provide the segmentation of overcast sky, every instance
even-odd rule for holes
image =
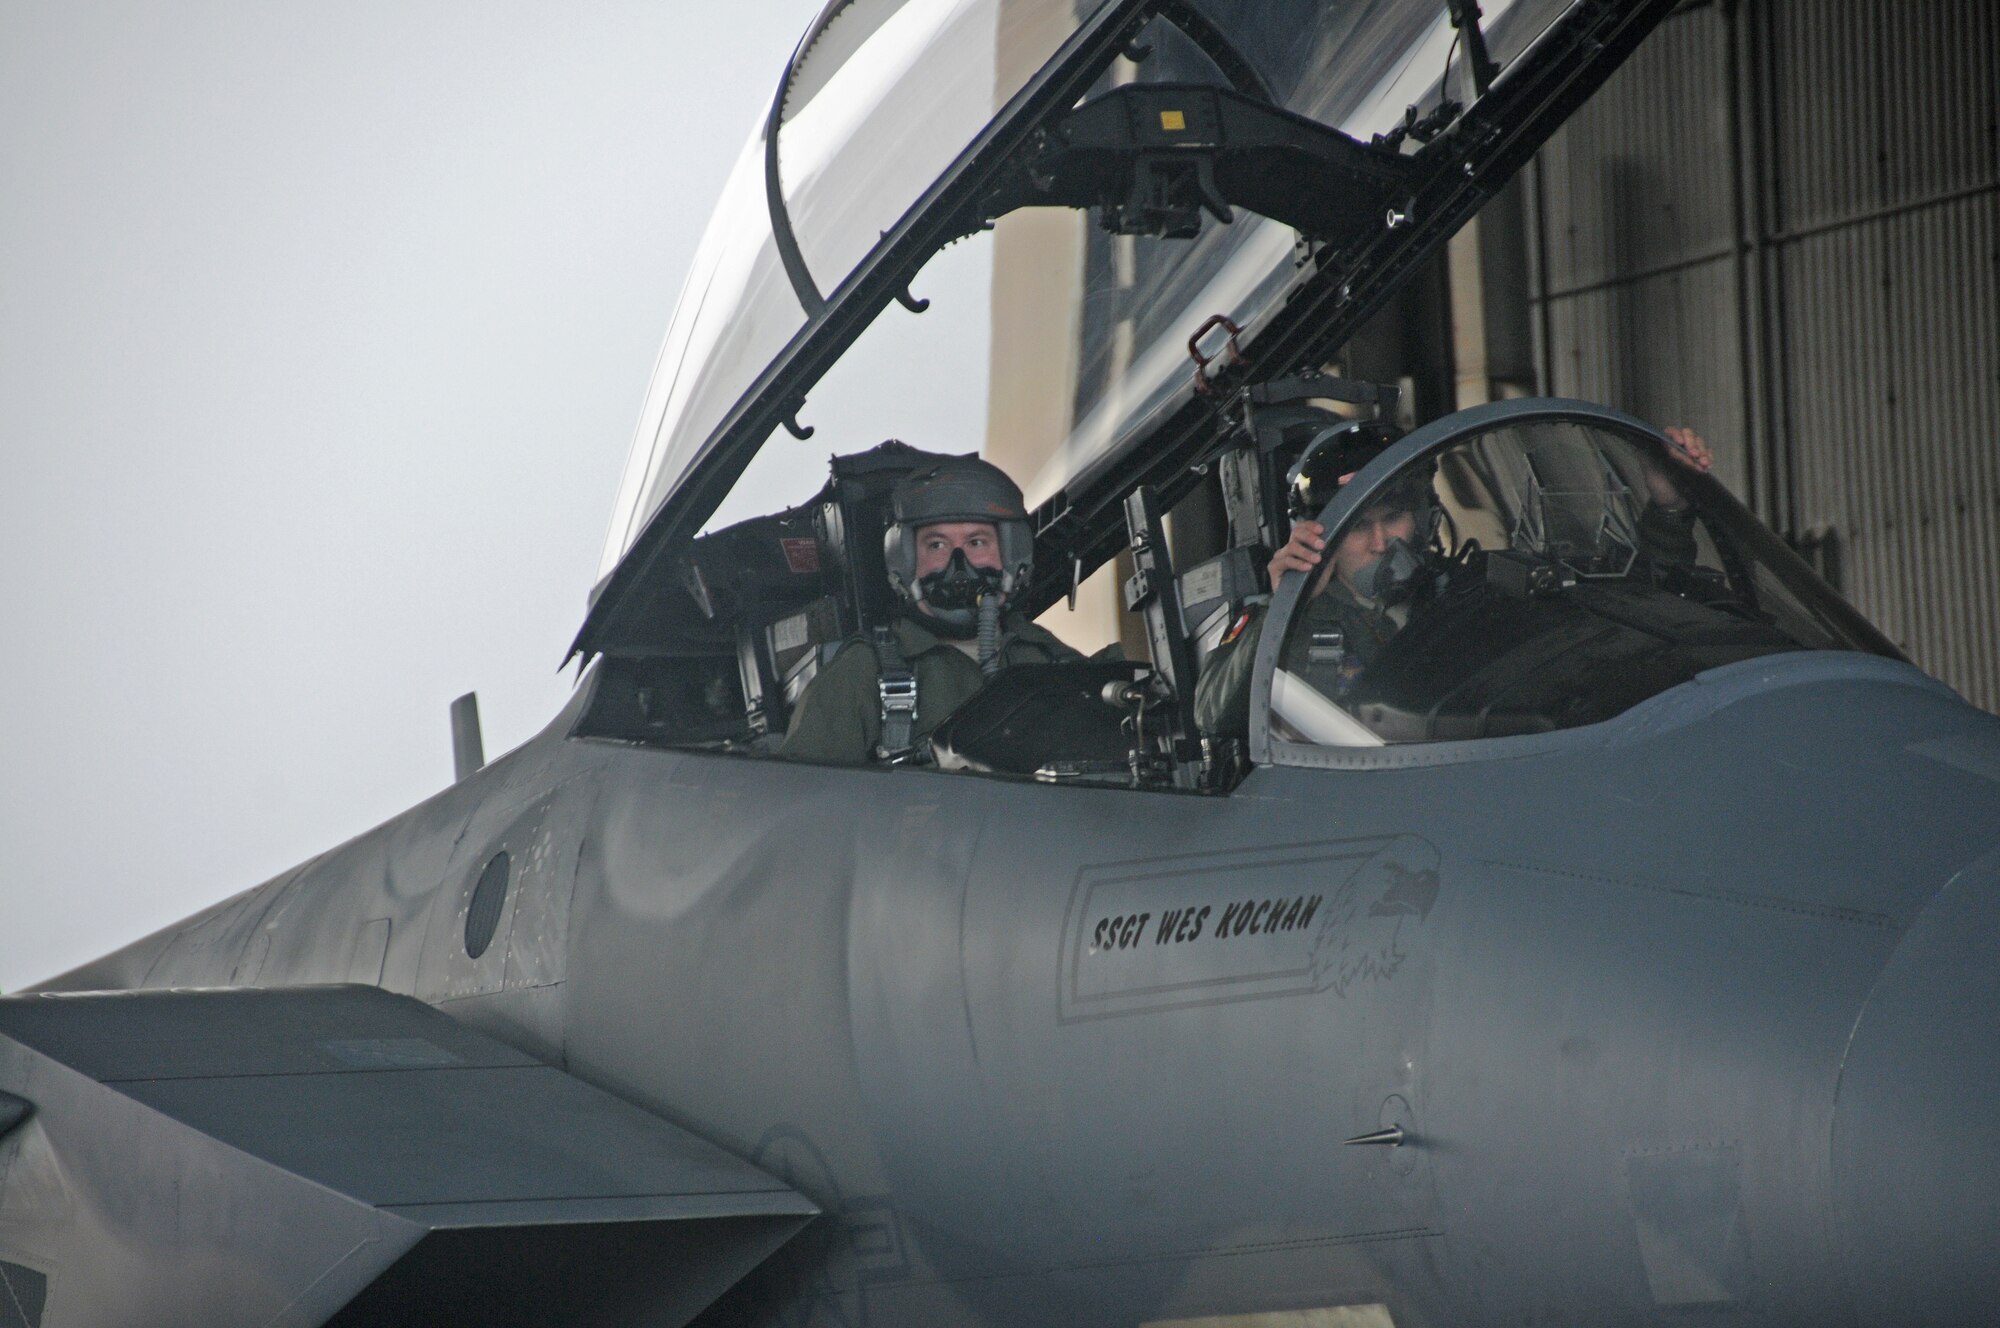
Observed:
[[[649,372],[710,202],[818,1],[566,0],[561,6],[493,0],[177,0],[0,0],[0,556],[5,675],[0,686],[0,988],[46,978],[260,881],[410,806],[451,779],[447,703],[476,688],[492,754],[537,732],[570,694],[557,665],[580,620]]]

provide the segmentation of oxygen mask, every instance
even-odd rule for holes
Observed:
[[[1005,577],[1001,568],[976,566],[968,560],[963,549],[954,549],[945,567],[917,578],[922,607],[925,615],[943,636],[969,640],[979,632],[982,616],[989,616],[996,628]]]
[[[1399,602],[1411,593],[1423,568],[1423,558],[1408,540],[1397,538],[1389,541],[1382,553],[1356,570],[1351,579],[1352,589],[1361,599],[1386,605]]]

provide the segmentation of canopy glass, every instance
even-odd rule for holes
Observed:
[[[812,287],[829,299],[881,239],[1075,30],[1108,0],[859,0],[835,10],[796,61],[777,126],[777,166],[784,213]],[[808,310],[787,271],[767,192],[766,129],[760,124],[742,150],[695,257],[654,372],[607,541],[602,571],[610,571],[676,487],[730,409],[808,322]]]
[[[1275,655],[1266,651],[1269,741],[1278,759],[1295,758],[1304,748],[1358,748],[1538,735],[1603,721],[1708,670],[1770,654],[1810,650],[1864,651],[1897,658],[1896,650],[1716,482],[1662,436],[1614,412],[1575,403],[1524,401],[1455,416],[1431,428],[1452,430],[1439,442],[1413,438],[1363,471],[1319,518],[1330,530],[1325,561],[1309,576],[1293,573],[1270,613],[1288,622]]]

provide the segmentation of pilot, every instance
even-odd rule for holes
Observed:
[[[779,752],[786,757],[856,764],[872,761],[899,763],[926,761],[930,732],[1002,669],[1019,664],[1076,661],[1081,655],[1007,605],[1031,571],[1033,540],[1021,491],[1000,469],[979,458],[965,457],[922,466],[900,482],[892,493],[893,520],[883,539],[888,576],[902,610],[894,626],[871,637],[854,637],[823,667],[802,694]]]
[[[1337,695],[1341,682],[1355,677],[1405,623],[1421,586],[1437,521],[1429,466],[1412,468],[1355,517],[1328,557],[1324,526],[1302,514],[1322,509],[1335,490],[1402,435],[1392,424],[1372,421],[1349,423],[1318,437],[1291,471],[1291,508],[1296,520],[1287,541],[1270,562],[1267,575],[1273,589],[1286,572],[1319,570],[1283,667],[1311,678],[1332,667],[1339,677],[1325,680],[1328,695]],[[1247,737],[1251,675],[1267,606],[1259,604],[1238,618],[1204,666],[1195,693],[1196,722],[1202,731],[1214,737]]]
[[[1424,575],[1434,562],[1433,540],[1439,520],[1429,465],[1407,471],[1354,518],[1327,558],[1326,528],[1315,520],[1299,518],[1267,569],[1273,590],[1286,572],[1320,569],[1280,666],[1313,682],[1336,700],[1407,620],[1432,579]],[[1243,613],[1206,662],[1196,688],[1196,722],[1212,737],[1247,737],[1251,675],[1266,608],[1260,604]],[[1344,425],[1317,438],[1291,472],[1293,514],[1319,510],[1366,464],[1402,436],[1392,425],[1370,421]],[[1692,564],[1696,558],[1692,507],[1676,475],[1649,464],[1644,475],[1650,500],[1639,518],[1640,549],[1654,562]],[[1714,464],[1710,446],[1692,429],[1668,427],[1673,457],[1689,470],[1705,474]]]

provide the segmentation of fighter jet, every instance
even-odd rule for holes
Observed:
[[[1672,0],[1339,0],[1283,6],[1203,0],[835,0],[807,35],[723,199],[671,327],[598,585],[572,652],[584,665],[573,702],[541,734],[402,816],[156,935],[0,1004],[0,1326],[566,1324],[1361,1326],[1980,1324],[2000,1305],[2000,724],[1921,672],[1652,425],[1582,402],[1483,406],[1390,438],[1310,508],[1335,548],[1370,524],[1400,529],[1364,585],[1301,572],[1261,579],[1314,455],[1395,394],[1326,372],[1341,344],[1632,50]],[[911,283],[937,249],[1023,207],[1068,207],[1149,245],[1155,280],[1111,371],[1081,376],[1074,427],[1030,486],[1034,551],[1017,606],[1039,613],[1122,549],[1150,657],[1006,669],[932,734],[931,760],[816,765],[778,755],[792,711],[843,642],[892,618],[884,544],[895,485],[929,454],[859,439],[809,503],[710,528],[721,501],[773,434],[809,430],[813,387],[874,319],[921,316]],[[1161,514],[1211,484],[1227,508],[1226,548],[1177,567]],[[1200,676],[1231,648],[1251,661],[1242,733],[1197,723]],[[1391,623],[1366,644],[1336,611],[1347,593]]]

